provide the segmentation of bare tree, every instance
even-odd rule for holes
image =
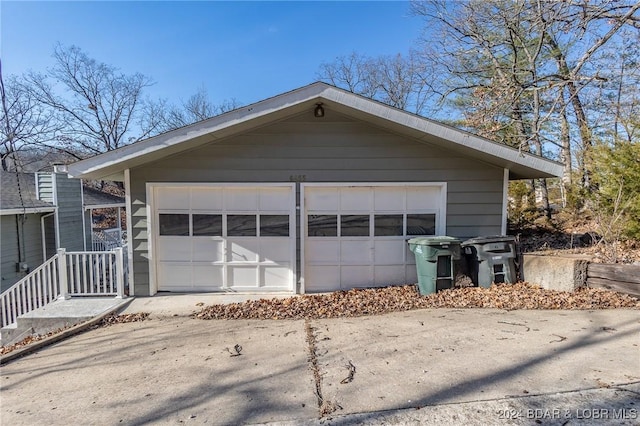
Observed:
[[[1,103],[0,120],[2,124],[0,130],[1,137],[0,148],[0,161],[2,170],[7,171],[11,170],[22,171],[35,156],[43,151],[48,151],[55,139],[56,134],[59,130],[59,126],[51,116],[33,97],[29,90],[23,86],[16,77],[9,77],[6,82],[2,73],[2,67],[0,62],[0,95]]]
[[[568,151],[572,135],[578,134],[582,148],[577,156],[582,169],[583,186],[589,187],[589,152],[593,142],[593,128],[584,100],[590,90],[596,89],[605,79],[595,65],[603,48],[619,37],[622,27],[639,28],[637,12],[640,4],[625,0],[614,2],[607,0],[564,2],[548,2],[536,0],[503,1],[499,0],[452,2],[441,0],[412,2],[412,12],[424,18],[430,31],[423,44],[426,59],[439,70],[447,87],[445,97],[452,100],[464,115],[467,126],[482,134],[539,154],[562,152],[561,158],[569,163],[565,169],[570,174],[572,158],[577,157]],[[572,120],[567,119],[567,111],[572,112]],[[543,194],[546,185],[542,182]]]
[[[433,105],[431,101],[437,94],[432,84],[435,80],[431,72],[417,52],[413,51],[404,56],[400,54],[390,56],[368,57],[354,52],[347,56],[339,56],[332,62],[321,64],[317,76],[321,80],[354,93],[382,102],[391,106],[418,114],[424,114],[429,106]]]
[[[212,102],[205,87],[201,86],[196,93],[191,96],[180,104],[171,106],[163,101],[155,104],[154,108],[158,111],[149,115],[158,117],[160,121],[159,125],[159,129],[163,131],[167,131],[210,118],[217,115],[236,109],[241,106],[240,102],[233,98],[228,100],[224,100],[219,104]]]
[[[113,150],[149,136],[155,131],[155,122],[144,120],[142,100],[143,91],[153,83],[149,78],[139,73],[124,74],[114,67],[91,58],[78,47],[57,45],[54,52],[55,65],[45,73],[30,72],[25,77],[25,86],[29,89],[31,97],[49,110],[61,126],[57,139],[58,147],[79,157],[83,157]]]

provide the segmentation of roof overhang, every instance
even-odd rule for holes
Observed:
[[[55,212],[56,208],[54,207],[36,207],[34,208],[24,208],[4,209],[0,210],[0,215],[4,216],[7,215],[12,215],[33,214],[37,214]]]
[[[117,207],[125,208],[127,204],[123,203],[116,203],[112,204],[105,204],[85,205],[84,208],[86,210],[102,209],[111,208],[119,208]]]
[[[509,170],[510,179],[524,179],[562,176],[561,164],[472,134],[426,118],[403,111],[324,83],[315,83],[209,119],[162,134],[133,144],[68,165],[69,176],[88,179],[123,180],[125,170],[151,162],[262,126],[279,121],[306,111],[312,111],[319,101],[325,107],[354,118],[364,120],[393,132],[411,137],[417,140],[458,152],[463,155]]]

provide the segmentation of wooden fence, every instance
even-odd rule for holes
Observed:
[[[587,270],[587,287],[602,288],[629,294],[635,297],[640,297],[640,265],[606,264],[589,263]]]

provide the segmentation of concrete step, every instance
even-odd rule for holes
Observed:
[[[104,298],[90,298],[79,297],[71,299],[55,301],[45,306],[18,317],[17,322],[11,326],[5,327],[0,330],[0,345],[6,346],[16,343],[31,335],[42,335],[57,330],[67,328],[91,319],[109,311],[115,311],[129,303],[131,299],[117,299],[112,297]]]

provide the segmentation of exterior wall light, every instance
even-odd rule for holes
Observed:
[[[317,103],[315,108],[314,111],[314,117],[319,118],[325,117],[324,116],[325,114],[324,109],[322,105],[322,103]]]

